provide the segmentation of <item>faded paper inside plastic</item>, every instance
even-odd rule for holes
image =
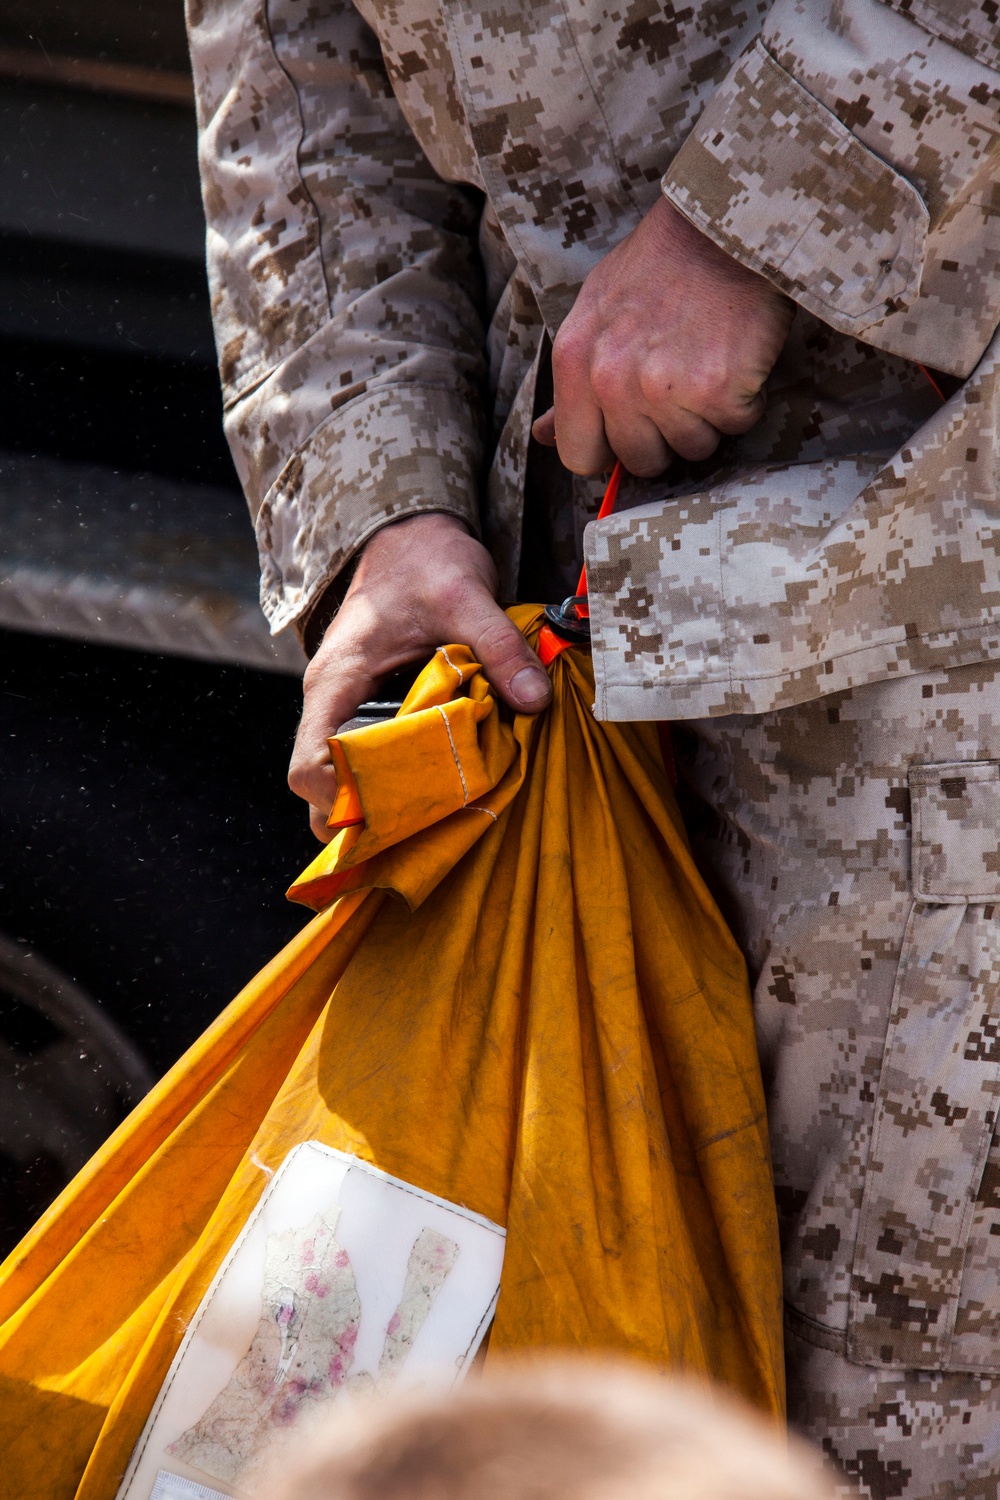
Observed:
[[[490,1323],[496,1303],[504,1252],[504,1230],[488,1220],[389,1176],[355,1158],[309,1141],[290,1151],[202,1302],[158,1396],[117,1500],[174,1500],[217,1495],[250,1499],[267,1489],[267,1476],[329,1413],[333,1405],[388,1386],[457,1381],[464,1374]],[[196,1488],[177,1488],[174,1478]]]

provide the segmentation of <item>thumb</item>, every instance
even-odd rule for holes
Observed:
[[[553,693],[547,672],[518,629],[484,588],[462,611],[463,635],[491,683],[506,703],[518,712],[537,713],[548,705]]]

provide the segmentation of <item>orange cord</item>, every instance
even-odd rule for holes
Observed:
[[[622,461],[618,460],[612,470],[596,520],[602,520],[611,514],[616,503],[623,470]],[[582,600],[577,610],[582,619],[589,617],[589,610],[586,600],[588,591],[585,563],[580,572],[576,595]]]
[[[947,399],[938,381],[928,368],[924,365],[918,363],[917,367],[921,371],[936,393],[943,405]]]
[[[546,624],[541,627],[537,650],[542,664],[546,666],[573,643],[561,638]],[[596,519],[603,519],[612,513],[615,505],[623,471],[622,464],[619,459],[613,469]],[[578,600],[577,611],[580,618],[590,618],[586,599],[587,591],[586,565],[581,570],[576,593]]]

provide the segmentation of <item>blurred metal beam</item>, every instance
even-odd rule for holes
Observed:
[[[185,73],[115,61],[63,55],[8,47],[0,49],[0,78],[64,88],[79,89],[194,109],[193,79]]]
[[[242,497],[237,491],[43,457],[0,452],[0,626],[15,629],[301,675],[306,661],[294,636],[271,637],[258,602],[258,565],[253,535]]]

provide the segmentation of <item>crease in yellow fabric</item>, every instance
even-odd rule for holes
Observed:
[[[0,1270],[0,1425],[9,1493],[23,1500],[111,1500],[185,1329],[269,1178],[295,1144],[314,1138],[507,1226],[507,1247],[490,1351],[543,1346],[613,1350],[723,1381],[775,1416],[782,1412],[780,1271],[762,1092],[744,962],[693,865],[652,726],[597,724],[588,654],[569,649],[551,664],[554,704],[539,718],[514,717],[499,706],[469,651],[448,645],[420,677],[397,720],[338,737],[364,820],[337,837],[291,888],[299,899],[325,908],[229,1007],[74,1181]],[[522,607],[510,612],[531,640],[537,635],[539,611]]]

